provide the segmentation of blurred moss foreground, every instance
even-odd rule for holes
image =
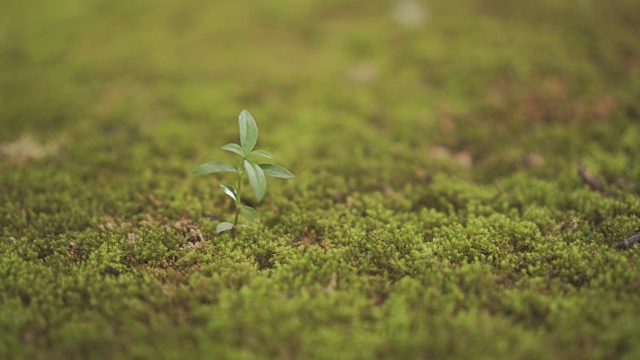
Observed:
[[[640,351],[640,244],[623,251],[615,246],[640,228],[640,1],[577,1],[337,1],[187,1],[7,0],[0,5],[0,359],[16,359],[639,359]],[[297,175],[292,181],[273,181],[262,204],[246,198],[262,214],[262,222],[240,230],[238,238],[215,234],[215,225],[232,217],[232,205],[217,186],[225,176],[190,177],[191,168],[207,160],[233,160],[218,147],[237,139],[237,113],[249,109],[260,125],[260,148],[278,155],[278,162]],[[576,170],[580,163],[598,184],[583,181]]]

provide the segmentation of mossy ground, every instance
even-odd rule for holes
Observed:
[[[424,359],[597,359],[640,358],[640,246],[620,251],[615,245],[640,229],[640,3],[636,1],[421,1],[424,18],[398,20],[393,1],[185,1],[9,0],[0,4],[0,358],[137,358]],[[218,148],[237,139],[236,116],[243,107],[252,111],[260,129],[259,145],[298,176],[291,181],[270,180],[266,199],[257,205],[263,221],[242,230],[237,239],[214,233],[216,224],[233,216],[230,202],[217,186],[223,176],[191,178],[190,170],[203,161],[233,159]],[[605,191],[593,191],[575,172],[581,162],[606,185]]]

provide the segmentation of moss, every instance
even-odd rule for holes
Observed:
[[[615,245],[640,229],[639,113],[640,9],[636,1],[560,3],[544,0],[533,5],[496,0],[424,3],[424,23],[410,25],[394,18],[394,5],[356,1],[208,3],[145,1],[114,7],[98,2],[71,0],[55,5],[39,0],[0,4],[0,89],[0,358],[317,358],[322,359],[421,358],[598,359],[639,357],[640,246],[620,251]],[[232,217],[231,205],[216,186],[220,179],[190,177],[190,169],[207,159],[227,156],[217,147],[237,138],[235,116],[246,107],[260,122],[260,147],[278,154],[281,163],[298,175],[293,182],[271,182],[263,204],[246,199],[262,213],[261,222],[242,229],[237,239],[215,233],[216,223]],[[593,191],[576,173],[580,162],[604,184],[602,191]]]

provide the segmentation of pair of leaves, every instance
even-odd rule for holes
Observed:
[[[226,194],[232,198],[236,203],[239,208],[240,214],[248,220],[251,221],[255,221],[259,218],[258,214],[256,210],[248,206],[240,205],[239,200],[238,194],[236,189],[233,185],[229,184],[221,184],[220,186]]]
[[[251,160],[261,157],[273,159],[273,156],[269,153],[263,150],[255,150],[248,153],[245,153],[244,149],[239,145],[234,143],[230,143],[223,146],[222,149],[236,154],[244,158],[253,159]]]
[[[259,222],[259,216],[256,210],[248,206],[243,205],[239,207],[239,212],[243,217],[249,221],[255,222]],[[234,225],[229,222],[222,222],[216,226],[216,232],[218,233],[233,229]],[[226,193],[226,188],[225,191]]]
[[[251,160],[245,159],[243,161],[243,165],[248,177],[250,185],[256,197],[257,201],[261,201],[265,194],[267,186],[266,181],[266,176],[281,178],[294,178],[293,174],[283,167],[275,164],[258,164]],[[216,161],[212,161],[200,165],[193,170],[192,175],[199,175],[222,172],[237,172],[237,170],[231,166],[225,163]],[[231,196],[236,200],[237,196]],[[230,195],[225,189],[225,193]]]
[[[250,209],[251,210],[246,210],[242,213],[244,217],[248,219],[253,219],[249,221],[259,222],[257,213],[254,209],[244,206],[246,207],[241,208],[241,211],[246,208]],[[230,230],[234,228],[234,224],[233,224],[229,222],[220,222],[216,227],[216,233],[219,233]],[[242,226],[247,226],[245,225],[239,225]]]
[[[258,222],[259,218],[257,211],[251,207],[247,206],[240,205],[239,200],[238,194],[236,189],[233,185],[229,184],[221,184],[220,186],[226,194],[234,200],[240,214],[249,221],[253,221]],[[235,226],[231,223],[227,222],[223,222],[218,224],[216,228],[216,232],[219,233],[225,231],[230,230]]]
[[[224,145],[222,149],[236,154],[246,159],[252,160],[259,157],[269,158],[273,159],[273,156],[267,152],[262,150],[254,150],[257,141],[258,133],[256,122],[247,110],[242,110],[238,119],[240,134],[240,145],[232,143]]]

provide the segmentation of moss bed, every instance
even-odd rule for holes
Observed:
[[[0,348],[2,359],[191,359],[640,359],[640,245],[621,250],[616,245],[640,229],[640,2],[634,0],[598,1],[337,1],[195,1],[11,0],[0,2]],[[237,113],[249,109],[260,126],[259,146],[298,176],[291,181],[271,180],[263,203],[248,202],[261,213],[261,222],[240,230],[237,238],[215,232],[217,222],[230,219],[234,207],[217,186],[225,176],[190,177],[191,168],[205,161],[234,159],[219,146],[237,140]],[[579,163],[594,178],[596,183],[583,180],[578,171]]]

